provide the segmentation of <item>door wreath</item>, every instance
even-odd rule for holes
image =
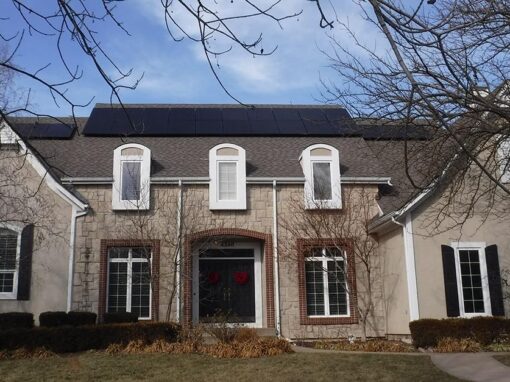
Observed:
[[[249,280],[249,276],[248,272],[242,271],[237,271],[239,272],[234,272],[234,281],[239,285],[243,285],[247,284]]]

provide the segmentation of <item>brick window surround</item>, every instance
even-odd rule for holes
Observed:
[[[183,298],[184,302],[183,317],[183,324],[190,326],[192,323],[192,271],[192,243],[208,238],[226,236],[234,236],[259,240],[263,242],[264,247],[263,260],[265,264],[266,298],[266,320],[268,328],[275,328],[274,292],[273,253],[272,235],[265,233],[243,229],[231,228],[221,228],[217,229],[211,229],[194,233],[186,236],[185,243],[183,275],[186,278],[183,286]]]
[[[349,240],[331,239],[297,239],[298,267],[299,298],[300,312],[300,321],[301,325],[332,325],[355,324],[359,323],[358,322],[356,288],[355,262],[354,256],[350,249],[352,246]],[[351,291],[349,294],[349,303],[350,317],[309,317],[307,313],[306,288],[305,267],[305,258],[310,249],[318,247],[327,247],[330,246],[340,246],[344,248],[346,252],[347,270],[347,278]]]
[[[159,311],[159,281],[160,259],[160,240],[152,240],[112,239],[102,239],[100,246],[100,264],[99,287],[98,321],[102,322],[104,314],[106,311],[107,293],[108,273],[108,249],[114,247],[150,247],[152,251],[152,284],[151,321],[158,321]]]

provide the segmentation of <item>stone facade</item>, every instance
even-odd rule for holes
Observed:
[[[76,256],[73,303],[73,309],[98,311],[100,304],[100,279],[101,243],[105,240],[159,240],[160,246],[159,302],[158,316],[160,320],[177,318],[176,297],[172,297],[175,265],[174,258],[178,247],[177,218],[179,188],[175,185],[152,185],[150,211],[111,211],[111,186],[79,186],[78,191],[86,198],[90,206],[89,214],[77,221]],[[247,209],[240,211],[210,211],[208,202],[209,194],[207,185],[185,185],[182,190],[182,214],[181,227],[183,234],[182,245],[198,234],[212,230],[215,234],[249,232],[244,237],[260,240],[265,249],[262,259],[264,327],[274,327],[273,264],[272,243],[268,242],[273,239],[273,189],[271,185],[247,185]],[[277,185],[278,250],[280,258],[279,283],[282,335],[291,338],[306,338],[337,337],[341,335],[360,335],[360,326],[355,318],[348,324],[304,324],[299,316],[304,302],[300,301],[297,244],[299,238],[289,233],[284,224],[293,213],[293,204],[303,203],[303,185]],[[383,335],[384,319],[381,288],[377,284],[375,294],[377,301],[368,334],[372,336]],[[186,300],[183,295],[181,302],[181,321],[187,319]],[[378,212],[375,197],[378,188],[371,185],[374,215]],[[345,186],[344,190],[350,190],[354,195],[357,191],[357,186]],[[363,293],[363,283],[358,282],[358,293]],[[183,269],[182,285],[186,286],[186,275]],[[183,287],[182,293],[189,293],[189,288]],[[354,207],[345,204],[344,209]],[[377,263],[376,273],[381,271]]]

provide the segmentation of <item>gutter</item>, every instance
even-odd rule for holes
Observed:
[[[181,222],[182,218],[182,180],[179,180],[178,208],[177,209],[177,237],[178,243],[177,248],[176,281],[176,287],[178,288],[176,296],[176,314],[177,322],[180,322],[181,314],[181,284],[180,286],[181,278],[181,254],[182,234],[181,230],[182,226]]]
[[[209,184],[211,178],[207,177],[151,177],[150,184],[173,184],[178,185],[180,181],[183,184]],[[113,177],[61,177],[62,184],[77,185],[109,185],[113,183]],[[246,184],[272,184],[274,180],[281,184],[305,184],[305,177],[246,177]],[[341,184],[369,184],[392,185],[390,177],[341,177]]]
[[[279,278],[279,264],[278,241],[278,233],[277,210],[277,181],[273,179],[273,259],[274,281],[275,313],[276,333],[277,337],[282,337],[281,324],[280,295]]]
[[[74,279],[74,264],[75,252],[76,230],[76,223],[78,218],[84,216],[89,212],[86,209],[82,210],[78,210],[77,207],[73,206],[72,211],[70,233],[70,248],[68,270],[67,302],[66,311],[69,312],[72,308],[73,287]]]

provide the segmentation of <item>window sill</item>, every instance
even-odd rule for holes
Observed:
[[[357,324],[358,322],[357,317],[349,316],[307,316],[301,318],[301,325],[344,325]]]
[[[0,300],[17,300],[17,296],[16,293],[0,293]]]

